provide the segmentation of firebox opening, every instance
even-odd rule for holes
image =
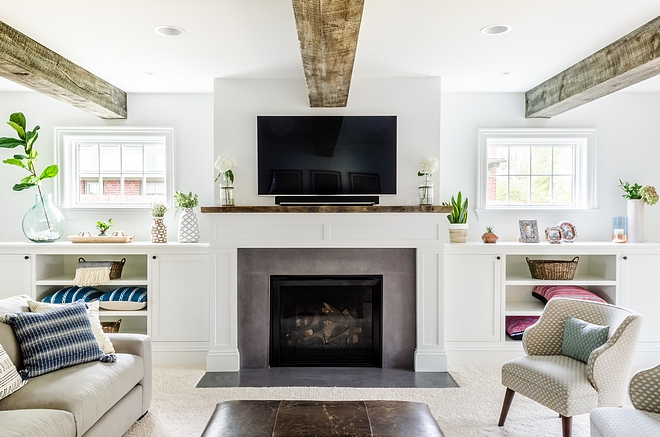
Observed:
[[[271,317],[270,342],[270,366],[382,366],[382,275],[322,276],[311,275],[299,276],[282,276],[270,275]]]

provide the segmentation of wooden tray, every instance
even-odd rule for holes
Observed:
[[[69,240],[74,243],[131,243],[134,237],[133,235],[126,235],[124,236],[68,236]]]

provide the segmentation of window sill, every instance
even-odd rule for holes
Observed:
[[[96,221],[111,217],[115,222],[119,219],[130,220],[151,219],[150,208],[149,206],[133,207],[89,207],[83,208],[59,207],[66,220],[92,220]]]
[[[475,215],[478,221],[494,221],[512,219],[535,219],[542,218],[554,221],[559,221],[569,219],[593,220],[601,211],[598,209],[554,209],[532,208],[513,208],[509,209],[475,209]]]

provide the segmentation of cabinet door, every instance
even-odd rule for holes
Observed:
[[[0,286],[0,299],[22,294],[26,294],[32,297],[30,277],[31,267],[31,263],[30,256],[24,254],[20,255],[0,255],[0,278],[2,278],[2,282]]]
[[[151,310],[151,319],[152,325],[151,334],[153,341],[208,341],[209,337],[210,285],[209,263],[208,256],[202,255],[153,255],[151,261],[151,268],[152,278],[149,290]]]
[[[500,341],[502,329],[500,325],[501,315],[501,262],[496,255],[447,255],[445,259],[445,340],[450,341]]]
[[[652,255],[642,254],[640,255],[624,255],[621,260],[621,278],[622,294],[621,305],[642,314],[643,318],[639,342],[660,342],[660,304],[660,255]]]

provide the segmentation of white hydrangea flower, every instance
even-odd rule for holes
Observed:
[[[232,169],[237,166],[237,161],[233,158],[223,155],[222,155],[217,158],[214,165],[222,174]]]
[[[421,174],[433,174],[438,168],[438,160],[435,158],[429,156],[424,158],[420,161],[419,172]]]

